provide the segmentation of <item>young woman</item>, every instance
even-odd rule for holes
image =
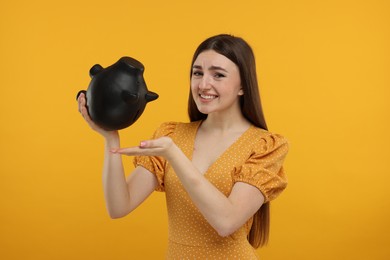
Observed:
[[[155,190],[165,191],[166,195],[169,223],[169,237],[167,259],[193,258],[198,259],[256,259],[255,248],[266,244],[269,231],[269,202],[276,197],[285,189],[287,182],[282,163],[288,151],[288,143],[284,137],[268,132],[261,106],[257,82],[255,60],[251,47],[241,38],[223,34],[206,39],[197,49],[193,57],[191,69],[191,88],[189,96],[188,108],[190,123],[166,122],[159,127],[151,140],[142,141],[138,147],[120,148],[120,139],[117,131],[105,131],[94,124],[88,115],[84,94],[79,95],[79,110],[89,125],[105,138],[105,157],[103,173],[104,190],[108,212],[112,218],[124,217],[136,208]],[[135,156],[135,170],[126,178],[123,169],[121,155]]]

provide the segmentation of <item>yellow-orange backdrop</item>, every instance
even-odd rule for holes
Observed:
[[[268,247],[258,250],[263,259],[390,259],[389,159],[390,35],[390,2],[385,0],[344,0],[316,1],[310,0],[242,1],[118,1],[79,1],[17,0],[0,2],[0,71],[1,75],[0,130],[0,259],[163,259],[167,240],[165,203],[163,193],[154,193],[148,201],[127,218],[110,221],[105,209],[101,185],[102,139],[88,128],[77,112],[75,94],[89,84],[88,70],[95,62],[107,67],[123,55],[135,57],[146,65],[145,78],[150,89],[160,94],[159,100],[149,104],[141,118],[131,128],[121,131],[124,145],[133,145],[150,136],[156,127],[164,121],[187,121],[186,104],[189,82],[189,63],[195,47],[206,37],[219,33],[231,33],[248,39],[256,54],[264,107],[270,129],[287,136],[291,144],[291,150],[285,165],[289,176],[290,186],[272,205],[271,240]],[[128,173],[132,170],[131,158],[125,158]]]

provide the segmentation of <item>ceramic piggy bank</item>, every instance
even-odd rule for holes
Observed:
[[[82,92],[86,94],[86,102],[88,111],[91,118],[97,125],[107,130],[117,130],[125,128],[131,125],[140,117],[144,110],[147,103],[158,98],[157,94],[148,90],[143,77],[144,67],[140,62],[130,57],[122,57],[114,64],[106,68],[104,68],[98,64],[94,65],[89,72],[92,79],[88,87],[87,91],[83,90],[79,92],[77,96]]]

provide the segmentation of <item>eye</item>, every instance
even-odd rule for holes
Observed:
[[[225,77],[225,75],[221,73],[215,73],[214,76],[216,78],[221,78]]]
[[[193,76],[198,77],[199,77],[203,76],[203,72],[199,70],[194,70],[192,73]]]

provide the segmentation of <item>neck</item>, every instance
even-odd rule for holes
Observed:
[[[213,130],[222,132],[233,131],[244,131],[251,125],[249,121],[247,121],[240,111],[239,113],[235,115],[231,114],[230,115],[224,114],[224,115],[213,113],[208,115],[208,116],[202,124],[202,127],[206,130]]]

